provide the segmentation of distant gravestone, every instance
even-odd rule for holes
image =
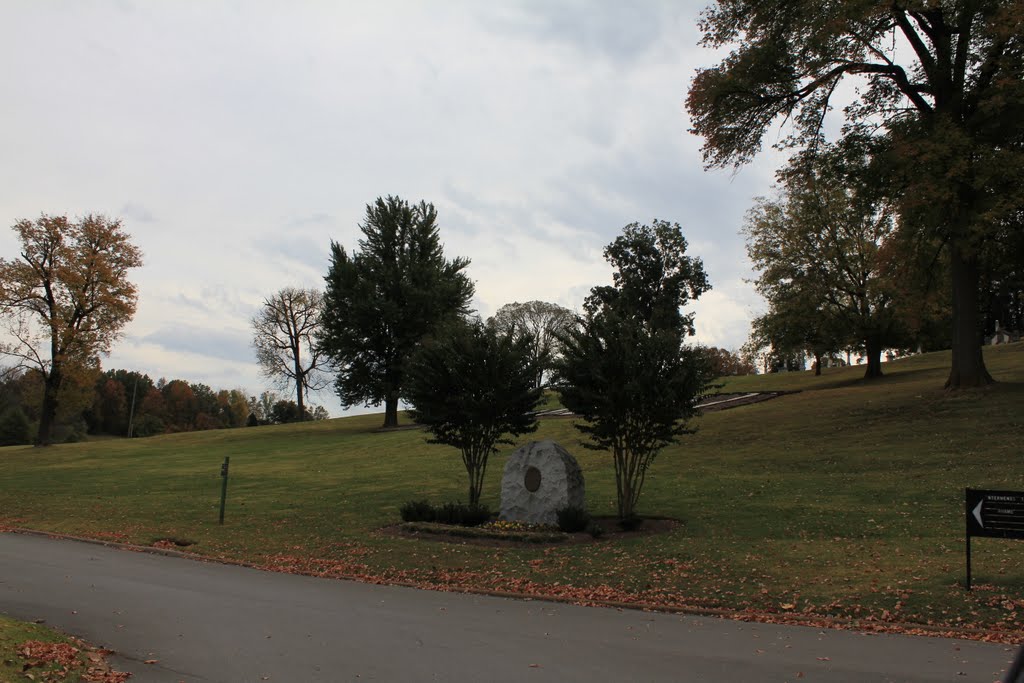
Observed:
[[[553,441],[535,441],[522,446],[510,455],[505,467],[502,480],[500,520],[541,524],[557,524],[557,510],[571,506],[585,508],[583,475],[576,460],[570,453]]]

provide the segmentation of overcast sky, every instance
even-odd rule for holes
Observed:
[[[763,305],[745,279],[751,276],[739,229],[754,196],[769,194],[778,155],[766,154],[738,173],[705,170],[683,104],[694,70],[715,62],[715,55],[697,45],[701,1],[337,2],[6,0],[0,9],[0,89],[5,101],[0,128],[0,227],[41,214],[103,213],[120,218],[144,253],[145,265],[132,273],[140,294],[138,312],[104,365],[257,393],[270,385],[257,373],[249,321],[264,297],[285,286],[322,287],[331,239],[354,248],[367,203],[387,193],[436,204],[446,255],[469,257],[477,310],[485,318],[506,302],[540,299],[576,308],[592,286],[611,281],[601,251],[629,222],[659,218],[681,223],[692,254],[703,259],[714,289],[696,305],[697,341],[736,349],[746,340],[749,320]],[[18,255],[13,231],[0,228],[0,253],[9,258]],[[338,415],[338,401],[327,391],[316,401]]]

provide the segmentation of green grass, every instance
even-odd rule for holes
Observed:
[[[0,616],[0,683],[11,683],[28,681],[23,668],[27,661],[18,651],[20,646],[27,641],[68,644],[78,648],[79,644],[58,633],[39,625],[21,622]],[[81,680],[81,676],[87,665],[87,661],[81,653],[78,657],[79,666],[68,669],[65,676],[56,677],[63,668],[53,663],[44,666],[32,667],[27,671],[37,680],[59,680],[69,683],[75,683]],[[54,678],[43,678],[49,673]]]
[[[999,384],[984,390],[949,395],[941,389],[949,364],[949,353],[918,356],[883,365],[884,379],[862,382],[863,368],[828,369],[818,378],[809,372],[727,379],[721,391],[802,390],[774,400],[710,414],[694,422],[699,431],[666,450],[656,459],[639,503],[641,514],[674,516],[685,524],[665,535],[546,547],[488,547],[479,544],[395,537],[377,530],[398,521],[398,506],[411,499],[465,500],[466,474],[454,449],[427,444],[420,430],[375,433],[382,417],[371,415],[322,422],[60,445],[46,449],[0,448],[0,524],[148,544],[169,537],[194,541],[189,551],[289,571],[566,596],[903,622],[1019,631],[1024,608],[1024,542],[982,538],[974,540],[975,591],[964,592],[964,487],[1024,489],[1024,343],[986,349],[986,363]],[[571,418],[544,419],[533,439],[553,438],[577,456],[586,477],[588,507],[594,515],[614,514],[614,475],[609,456],[582,448]],[[482,502],[499,507],[500,475],[511,446],[491,458]],[[225,456],[232,457],[226,525],[218,527],[219,466]]]

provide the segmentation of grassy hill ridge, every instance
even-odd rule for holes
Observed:
[[[980,538],[974,546],[976,591],[963,591],[963,487],[1024,489],[1024,343],[986,349],[986,363],[999,383],[987,389],[950,395],[942,390],[950,354],[925,354],[882,365],[887,377],[871,383],[860,380],[864,368],[827,369],[820,378],[807,373],[728,378],[721,391],[802,390],[778,399],[706,415],[695,422],[699,431],[659,455],[640,501],[641,513],[674,516],[685,524],[667,535],[552,548],[492,547],[401,538],[378,532],[396,519],[400,504],[424,496],[437,502],[465,497],[466,476],[455,450],[427,444],[420,430],[377,433],[379,414],[320,422],[62,445],[46,449],[0,448],[0,524],[148,544],[169,538],[195,542],[187,549],[208,556],[240,559],[279,570],[407,581],[434,587],[468,587],[556,595],[583,600],[601,598],[745,610],[766,614],[798,614],[1019,631],[1024,608],[1024,543]],[[586,477],[588,507],[598,515],[614,512],[614,477],[609,456],[581,448],[571,419],[548,419],[530,439],[553,438],[577,456]],[[510,447],[492,457],[482,500],[496,509],[499,503],[500,474]],[[219,466],[225,456],[232,457],[226,525],[218,527]]]

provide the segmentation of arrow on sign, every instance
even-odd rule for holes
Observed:
[[[981,511],[984,500],[983,500],[978,503],[978,505],[974,508],[973,513],[977,520],[980,527],[984,528],[984,525],[982,519]]]

